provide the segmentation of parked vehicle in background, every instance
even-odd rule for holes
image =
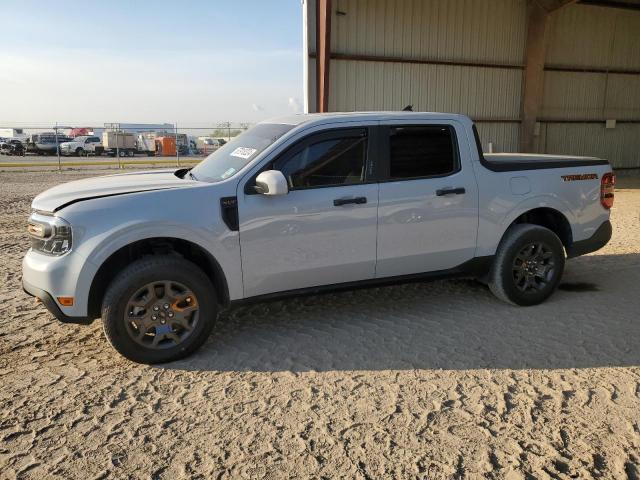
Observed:
[[[81,136],[95,136],[100,137],[104,129],[99,127],[98,128],[94,127],[76,127],[69,130],[68,134],[71,138],[75,138]]]
[[[159,136],[161,137],[156,137],[155,141],[156,147],[155,151],[157,156],[176,156],[176,140],[175,136]]]
[[[61,155],[70,156],[70,155],[83,156],[95,155],[98,156],[104,152],[104,148],[100,139],[98,136],[86,135],[78,136],[68,142],[61,143],[60,148]]]
[[[211,153],[216,150],[219,146],[218,142],[214,139],[210,137],[198,137],[196,140],[196,146],[200,153],[207,154]]]
[[[25,156],[25,148],[22,142],[18,139],[12,138],[14,139],[5,139],[0,142],[0,154],[18,156]]]
[[[183,133],[179,133],[175,136],[176,140],[176,147],[181,155],[186,155],[190,154],[190,144],[188,135]]]
[[[136,138],[136,149],[137,153],[144,154],[148,156],[154,156],[156,147],[155,140],[155,135],[152,133],[139,133]]]
[[[52,154],[56,154],[60,144],[73,140],[69,136],[59,133],[56,136],[56,132],[42,132],[44,133],[33,134],[29,136],[26,142],[26,149],[27,153],[33,153],[41,155]]]
[[[178,134],[167,132],[147,132],[136,135],[136,151],[151,156],[155,155],[160,156],[176,156],[176,150],[182,155],[187,155],[191,153],[191,143],[187,134]]]
[[[567,259],[600,249],[611,239],[610,209],[613,205],[615,179],[608,161],[595,158],[545,155],[483,154],[474,124],[467,116],[435,113],[382,112],[292,116],[260,123],[215,152],[196,167],[122,174],[81,180],[54,187],[34,198],[28,229],[32,246],[23,261],[23,286],[63,322],[88,324],[101,314],[106,337],[118,352],[134,361],[152,363],[169,361],[189,355],[203,344],[213,327],[219,309],[238,302],[358,286],[458,276],[473,276],[486,283],[498,299],[520,306],[537,305],[555,292]]]
[[[196,145],[198,150],[202,153],[207,154],[211,153],[216,150],[222,146],[226,143],[223,139],[214,138],[207,136],[201,136],[196,139]]]
[[[117,131],[105,131],[102,136],[102,145],[104,149],[104,152],[111,156],[115,156],[119,154],[121,156],[134,156],[137,150],[136,141],[136,136],[132,133]]]
[[[28,135],[24,133],[24,128],[0,128],[0,138],[11,139],[16,139],[22,142],[26,142]]]

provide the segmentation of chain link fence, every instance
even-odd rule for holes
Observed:
[[[52,166],[61,170],[66,167],[89,166],[108,166],[122,168],[129,165],[193,165],[212,153],[238,135],[250,128],[250,123],[225,121],[206,126],[180,125],[176,123],[148,124],[139,124],[112,122],[99,125],[82,125],[59,123],[49,124],[37,123],[18,126],[0,126],[0,167],[39,166]]]

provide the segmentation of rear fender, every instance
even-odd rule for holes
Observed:
[[[476,256],[483,256],[494,255],[501,240],[509,226],[520,216],[529,211],[539,208],[548,208],[556,211],[563,215],[568,221],[572,231],[572,235],[575,234],[574,227],[576,223],[576,215],[567,202],[556,196],[550,195],[540,195],[533,197],[527,198],[518,203],[510,209],[506,208],[497,201],[492,202],[485,211],[480,213],[478,237],[478,245],[476,251]]]

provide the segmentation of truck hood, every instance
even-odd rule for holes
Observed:
[[[199,183],[193,180],[179,178],[175,174],[176,170],[159,170],[102,176],[74,181],[56,186],[38,195],[32,202],[32,208],[44,212],[55,212],[73,203],[94,198],[119,195],[131,193],[164,189],[181,188]]]

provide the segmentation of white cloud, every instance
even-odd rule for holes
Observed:
[[[254,103],[253,105],[252,103],[252,108],[255,112],[259,112],[264,111],[264,109],[263,107],[259,105]]]

